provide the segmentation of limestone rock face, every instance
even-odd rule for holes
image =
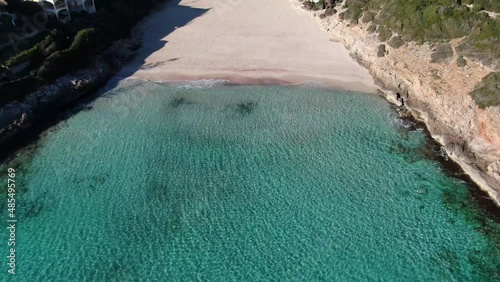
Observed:
[[[484,65],[481,61],[471,57],[465,57],[456,49],[462,43],[460,38],[449,42],[432,46],[428,44],[418,45],[406,39],[386,45],[382,41],[388,40],[389,33],[378,29],[374,33],[374,25],[370,22],[363,22],[353,25],[341,17],[345,9],[337,5],[338,13],[334,16],[318,20],[324,29],[336,41],[343,43],[357,61],[369,70],[388,99],[399,106],[402,98],[415,117],[423,120],[434,138],[438,140],[451,158],[461,165],[465,172],[500,205],[500,125],[500,107],[496,106],[482,109],[477,106],[470,94],[486,75],[494,71],[499,71],[493,67],[498,64]],[[398,34],[391,34],[392,38],[397,38]],[[308,12],[314,14],[318,12]]]

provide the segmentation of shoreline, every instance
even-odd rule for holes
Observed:
[[[445,151],[448,157],[453,160],[475,185],[481,189],[498,208],[500,208],[500,191],[494,188],[483,175],[483,173],[476,168],[474,168],[472,163],[466,155],[467,154],[462,153],[447,146],[447,138],[446,133],[438,134],[432,130],[433,125],[430,121],[428,115],[425,111],[421,110],[416,107],[412,107],[406,103],[405,107],[410,113],[412,118],[425,125],[425,129],[428,133],[429,137],[441,146]],[[388,89],[391,87],[384,87],[383,79],[374,77],[376,82],[379,86],[379,89],[383,94],[388,102],[396,106],[401,103],[396,98],[398,92]]]
[[[367,33],[366,29],[370,23],[353,25],[338,18],[342,9],[335,15],[321,19],[317,16],[323,11],[309,11],[302,9],[304,13],[316,19],[324,32],[329,34],[335,41],[343,44],[349,51],[352,58],[369,70],[379,89],[390,103],[400,106],[399,96],[404,99],[406,107],[415,119],[425,124],[432,139],[439,143],[450,157],[500,209],[500,174],[496,168],[500,163],[500,156],[499,134],[494,125],[499,117],[495,109],[483,110],[479,109],[469,94],[477,83],[488,73],[488,69],[481,64],[470,61],[466,69],[457,68],[454,61],[432,64],[427,59],[432,53],[427,45],[419,46],[409,43],[398,49],[388,47],[389,53],[381,57],[377,56],[377,48],[381,43],[374,34]],[[290,0],[296,5],[301,5],[297,0]],[[435,73],[439,74],[437,84]]]
[[[407,107],[410,111],[413,118],[418,121],[424,124],[430,138],[440,145],[445,151],[448,157],[456,163],[471,180],[477,186],[494,202],[496,206],[500,209],[500,192],[495,189],[482,177],[480,172],[469,164],[463,160],[464,155],[461,155],[457,152],[452,151],[448,148],[446,146],[445,136],[434,134],[432,132],[429,128],[429,120],[425,118],[423,113],[417,110]],[[389,98],[388,101],[392,103]]]
[[[440,143],[446,152],[481,189],[486,192],[495,204],[500,207],[500,189],[496,189],[490,184],[496,180],[490,178],[488,182],[478,169],[471,166],[472,161],[466,157],[466,153],[461,153],[454,149],[458,141],[446,142],[445,136],[452,136],[444,128],[441,133],[434,129],[424,110],[419,109],[408,96],[413,85],[404,79],[404,73],[400,74],[388,68],[375,71],[372,65],[373,58],[365,55],[366,50],[359,50],[359,46],[353,46],[358,38],[349,38],[355,42],[348,42],[343,33],[335,34],[338,29],[349,29],[349,25],[338,27],[340,20],[333,27],[328,18],[320,20],[317,12],[303,10],[299,1],[295,0],[272,2],[278,7],[272,7],[268,10],[280,9],[288,12],[288,16],[301,17],[294,12],[306,16],[310,19],[300,18],[307,28],[300,41],[310,41],[317,45],[321,52],[302,46],[303,49],[295,49],[286,56],[269,57],[269,62],[262,61],[261,56],[267,47],[275,55],[286,51],[272,44],[273,38],[268,38],[272,43],[267,42],[263,36],[257,37],[253,31],[236,38],[226,35],[236,30],[221,25],[221,23],[241,23],[241,17],[246,17],[257,9],[253,6],[245,7],[242,2],[231,8],[231,14],[215,17],[210,1],[201,0],[192,6],[190,1],[184,0],[177,5],[197,9],[205,9],[202,16],[187,23],[188,32],[178,25],[172,34],[160,40],[167,43],[147,56],[139,56],[138,60],[130,63],[118,74],[130,78],[136,78],[157,81],[188,81],[204,79],[220,79],[239,84],[257,84],[294,85],[312,82],[320,82],[334,88],[370,93],[381,92],[389,102],[398,105],[395,93],[406,92],[407,106],[414,118],[424,123],[431,138]],[[140,26],[149,33],[144,35],[143,42],[146,50],[151,51],[159,38],[157,27],[153,26],[158,23],[159,18],[171,16],[183,8],[167,5],[144,20]],[[252,46],[247,37],[258,41],[257,46],[262,45],[261,52],[254,53],[257,48],[241,45],[236,41],[244,41]],[[227,58],[227,54],[213,51],[220,48],[234,54],[245,54],[250,58],[234,57]],[[286,61],[292,54],[312,60],[300,61]],[[199,48],[204,45],[208,47],[200,57]],[[310,52],[322,54],[311,58],[306,57]],[[273,30],[271,36],[284,36],[279,33]],[[248,30],[244,25],[235,31]],[[203,30],[205,26],[214,27],[207,31]],[[274,14],[266,14],[268,18],[273,18]],[[219,37],[221,42],[210,40]],[[272,22],[279,25],[275,17]],[[320,31],[323,35],[317,34],[315,30]],[[279,43],[285,46],[293,44]],[[338,17],[338,13],[330,18]],[[217,28],[224,31],[218,33]],[[375,44],[371,49],[377,49]]]
[[[474,206],[490,217],[498,223],[500,223],[500,208],[497,203],[484,188],[480,186],[470,173],[464,170],[461,164],[451,157],[441,143],[433,136],[424,120],[418,118],[413,115],[406,117],[398,117],[402,120],[407,120],[415,124],[415,129],[422,129],[424,135],[427,141],[425,145],[431,148],[433,152],[437,149],[444,149],[447,155],[437,154],[433,154],[431,159],[429,156],[423,157],[430,160],[438,162],[447,176],[462,180],[465,184],[472,198]],[[386,97],[386,93],[381,90],[380,93],[381,97],[386,99],[386,100],[394,112],[397,112],[398,106],[392,101]]]
[[[95,99],[99,98],[108,84],[126,80],[136,80],[149,81],[144,79],[130,77],[125,79],[117,76],[113,76],[108,83],[92,93],[84,96],[79,100],[74,102],[64,111],[47,116],[41,123],[36,125],[30,130],[22,133],[23,141],[5,144],[0,151],[0,163],[4,165],[12,162],[16,164],[17,154],[28,151],[29,152],[38,150],[39,146],[43,144],[43,140],[63,121],[80,112],[91,109],[91,105]],[[500,214],[498,205],[467,171],[454,159],[447,154],[446,157],[441,154],[433,153],[432,155],[422,156],[422,158],[438,162],[446,176],[462,180],[469,191],[470,196],[473,200],[473,205],[485,215],[500,223]],[[407,117],[397,117],[402,120],[407,120],[415,124],[415,128],[409,131],[421,129],[427,141],[423,146],[430,148],[432,152],[436,152],[438,148],[443,148],[441,143],[433,137],[426,124],[423,120],[412,115]],[[314,84],[289,84],[288,85],[267,83],[258,85],[271,85],[317,87],[339,90],[338,87],[327,84],[315,82]],[[376,95],[386,100],[392,112],[397,113],[398,106],[386,97],[386,93],[382,91],[375,92],[362,92],[366,95]],[[249,85],[244,83],[237,83],[233,81],[225,80],[218,80],[222,85]],[[194,82],[203,80],[191,80],[185,82]],[[165,81],[169,83],[174,81]]]
[[[461,159],[465,156],[453,151],[446,147],[445,136],[435,134],[430,130],[431,125],[426,113],[406,105],[403,107],[410,112],[410,116],[407,119],[423,125],[425,135],[438,145],[446,152],[446,156],[456,164],[461,171],[467,176],[467,179],[462,179],[470,184],[472,184],[480,190],[493,202],[497,209],[500,209],[500,192],[493,188],[481,175],[479,171]],[[383,87],[383,81],[376,79],[376,83],[381,85],[378,89],[381,94],[389,103],[395,107],[399,107],[400,102],[396,98],[394,91]],[[443,162],[439,162],[444,166],[446,166]],[[500,222],[500,216],[497,221]]]
[[[431,139],[441,145],[450,159],[459,166],[462,171],[469,177],[471,181],[485,193],[498,208],[500,208],[500,191],[492,187],[484,177],[483,177],[478,169],[473,168],[471,164],[466,161],[467,157],[463,154],[451,149],[447,146],[446,137],[445,135],[436,134],[431,130],[432,126],[426,113],[416,108],[413,108],[406,103],[405,108],[410,112],[412,119],[425,125],[425,129]],[[384,88],[381,80],[376,79],[376,83],[380,84],[379,91],[382,92],[386,100],[390,103],[396,106],[401,103],[396,98],[396,93],[388,88]]]
[[[188,70],[175,69],[156,72],[144,72],[137,76],[133,75],[122,79],[139,79],[160,82],[183,82],[205,80],[223,80],[234,84],[257,85],[300,85],[310,83],[316,83],[323,84],[334,89],[354,91],[368,93],[373,93],[379,90],[379,88],[351,77],[340,78],[340,74],[337,78],[327,74],[297,72],[288,70],[263,70],[259,69],[251,70]]]

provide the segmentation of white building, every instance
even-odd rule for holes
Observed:
[[[59,19],[64,22],[68,22],[71,18],[70,12],[80,12],[85,11],[89,13],[95,13],[96,11],[94,0],[33,0],[39,3],[44,8],[45,12],[49,13],[55,16]]]

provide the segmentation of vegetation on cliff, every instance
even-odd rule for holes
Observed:
[[[475,90],[471,93],[473,98],[478,106],[483,109],[490,106],[500,106],[500,72],[493,72],[484,78]]]
[[[27,44],[20,45],[22,51],[7,58],[0,58],[0,62],[2,66],[0,76],[0,106],[15,100],[21,100],[39,86],[49,83],[62,76],[92,65],[115,41],[130,35],[131,30],[136,23],[144,17],[158,4],[167,0],[145,0],[141,1],[123,0],[101,0],[99,4],[97,13],[93,15],[83,14],[72,14],[72,21],[67,24],[63,24],[53,19],[49,20],[44,30],[40,31],[41,37],[30,39]],[[39,10],[34,6],[19,5],[18,1],[10,1],[8,6],[19,13],[32,14]],[[7,48],[7,52],[11,52],[13,48]],[[15,28],[12,32],[18,32]]]
[[[475,60],[495,70],[500,69],[500,1],[496,0],[345,0],[344,5],[345,10],[338,17],[355,25],[361,22],[369,24],[368,31],[377,34],[379,40],[394,48],[399,48],[406,42],[416,42],[417,44],[430,43],[436,47],[430,63],[449,62],[455,53],[458,57],[457,64],[462,67],[468,64],[464,58]],[[500,96],[499,92],[500,76],[496,74],[489,75],[472,95],[480,107],[500,105]],[[458,47],[453,50],[448,42],[453,39],[461,39]]]
[[[419,43],[447,41],[451,39],[466,37],[459,51],[470,56],[474,56],[490,66],[493,60],[500,60],[500,20],[494,18],[484,11],[485,7],[497,12],[500,2],[493,0],[474,1],[446,0],[347,0],[345,4],[347,8],[342,17],[356,25],[363,15],[369,15],[366,19],[373,18],[373,24],[382,27],[400,35],[404,41],[415,41]],[[472,2],[474,6],[466,6],[465,2]]]
[[[486,10],[495,12],[500,13],[500,1],[494,0],[462,0],[461,3],[464,4],[472,4],[478,8],[476,9],[482,10]]]

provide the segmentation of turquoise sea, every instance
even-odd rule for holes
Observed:
[[[402,122],[383,98],[374,95],[334,90],[319,87],[239,86],[208,82],[163,84],[141,81],[124,81],[95,100],[85,109],[49,130],[34,147],[23,151],[13,160],[2,165],[2,183],[6,183],[5,172],[9,166],[17,169],[16,276],[7,273],[6,201],[2,201],[1,236],[2,258],[0,281],[500,281],[500,226],[477,207],[466,183],[445,173],[441,164],[426,157],[427,138],[422,130],[413,130],[410,122]]]

